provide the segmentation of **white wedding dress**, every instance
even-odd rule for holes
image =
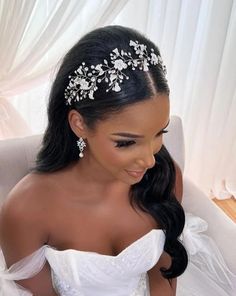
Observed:
[[[139,239],[134,242],[116,256],[105,255],[93,252],[82,251],[71,249],[60,251],[47,245],[42,247],[29,256],[16,263],[6,270],[3,254],[0,254],[0,296],[29,296],[33,294],[16,284],[14,280],[26,279],[35,275],[42,269],[47,260],[51,268],[51,275],[54,288],[58,295],[63,296],[150,296],[147,271],[153,267],[157,262],[163,251],[165,239],[165,235],[163,231],[159,229],[153,229]],[[206,230],[207,226],[206,222],[200,218],[189,213],[186,213],[186,221],[183,233],[180,238],[187,250],[189,257],[189,263],[185,273],[178,277],[177,286],[177,296],[231,296],[236,295],[236,275],[232,274],[227,267],[218,249],[212,239],[202,233]]]

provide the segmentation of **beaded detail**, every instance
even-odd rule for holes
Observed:
[[[147,278],[147,271],[151,269],[158,261],[163,250],[165,239],[165,235],[162,229],[154,229],[134,242],[122,251],[116,256],[100,254],[100,253],[70,249],[62,251],[50,248],[48,248],[46,255],[48,261],[53,271],[52,278],[55,289],[59,296],[88,296],[92,295],[101,296],[121,295],[128,296],[150,296],[149,291],[149,284]]]
[[[74,72],[73,75],[69,75],[69,83],[65,90],[64,94],[66,101],[66,105],[70,105],[74,102],[78,102],[84,99],[94,99],[94,94],[98,88],[98,85],[103,81],[108,85],[106,91],[107,93],[111,90],[118,92],[122,89],[120,86],[124,80],[128,80],[129,76],[124,72],[128,68],[135,70],[148,71],[151,65],[159,65],[166,76],[166,68],[160,55],[155,55],[153,47],[148,51],[147,46],[143,44],[139,44],[138,41],[130,40],[129,46],[133,49],[135,57],[132,57],[131,52],[127,52],[123,50],[118,50],[118,48],[113,49],[108,59],[104,59],[100,64],[88,66],[84,61]]]
[[[65,281],[60,280],[58,276],[52,271],[52,280],[54,289],[59,296],[84,296],[79,291],[75,289],[71,286]]]
[[[53,285],[54,289],[59,296],[83,296],[85,295],[81,293],[77,290],[76,290],[68,284],[66,282],[62,281],[57,277],[55,273],[52,274],[53,281]],[[146,273],[142,273],[140,277],[137,288],[135,290],[130,296],[150,296],[149,289],[147,285],[147,277]]]
[[[141,274],[139,282],[137,288],[135,290],[131,295],[132,296],[141,296],[139,295],[146,296],[150,296],[149,289],[147,274],[146,273],[142,273],[144,274]]]

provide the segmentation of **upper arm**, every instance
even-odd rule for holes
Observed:
[[[183,190],[183,182],[182,173],[180,168],[176,162],[174,161],[175,168],[176,174],[175,187],[174,189],[175,195],[177,199],[180,203],[182,202]]]
[[[150,270],[148,272],[149,281],[150,289],[150,296],[163,296],[175,296],[176,294],[176,289],[177,279],[175,278],[170,279],[170,281],[162,276],[160,269],[162,267],[169,268],[171,264],[171,259],[169,255],[164,251],[160,257],[159,260],[155,266]]]
[[[30,188],[21,188],[11,191],[2,207],[0,214],[0,244],[3,252],[7,267],[8,267],[34,252],[45,244],[47,240],[47,226],[44,220],[43,210],[39,203],[38,206],[35,201],[38,200],[37,195],[37,190]],[[34,296],[53,296],[57,295],[53,291],[50,274],[50,269],[47,263],[35,277],[29,279],[18,281],[19,284],[32,292]]]

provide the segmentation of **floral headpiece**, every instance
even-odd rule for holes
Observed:
[[[150,64],[155,65],[160,64],[165,75],[166,73],[166,68],[164,64],[160,55],[156,55],[153,48],[151,48],[151,52],[152,53],[148,54],[146,45],[140,44],[136,41],[130,40],[129,45],[134,48],[135,53],[138,57],[135,59],[133,59],[130,52],[120,51],[116,48],[112,50],[112,53],[110,53],[110,59],[109,63],[105,58],[103,64],[92,65],[87,67],[84,61],[75,72],[74,70],[75,75],[69,77],[70,79],[69,84],[66,88],[64,93],[67,105],[71,105],[71,101],[79,101],[88,97],[90,99],[94,99],[94,93],[98,88],[97,84],[101,83],[104,80],[108,85],[107,92],[111,89],[116,92],[119,92],[121,90],[120,85],[123,81],[123,79],[129,79],[129,77],[122,71],[129,67],[131,67],[133,71],[137,68],[143,71],[147,71],[150,69],[148,67]]]

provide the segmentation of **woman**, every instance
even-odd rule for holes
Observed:
[[[0,273],[1,295],[69,296],[74,295],[152,295],[176,295],[176,278],[185,272],[188,262],[187,252],[181,241],[181,235],[185,222],[185,214],[180,203],[182,191],[181,173],[161,141],[169,122],[169,89],[165,76],[166,70],[157,47],[149,40],[134,30],[119,26],[109,26],[94,30],[83,37],[65,56],[51,90],[48,111],[48,124],[34,169],[16,185],[10,193],[2,209],[1,216],[0,238],[6,266],[11,268]]]

